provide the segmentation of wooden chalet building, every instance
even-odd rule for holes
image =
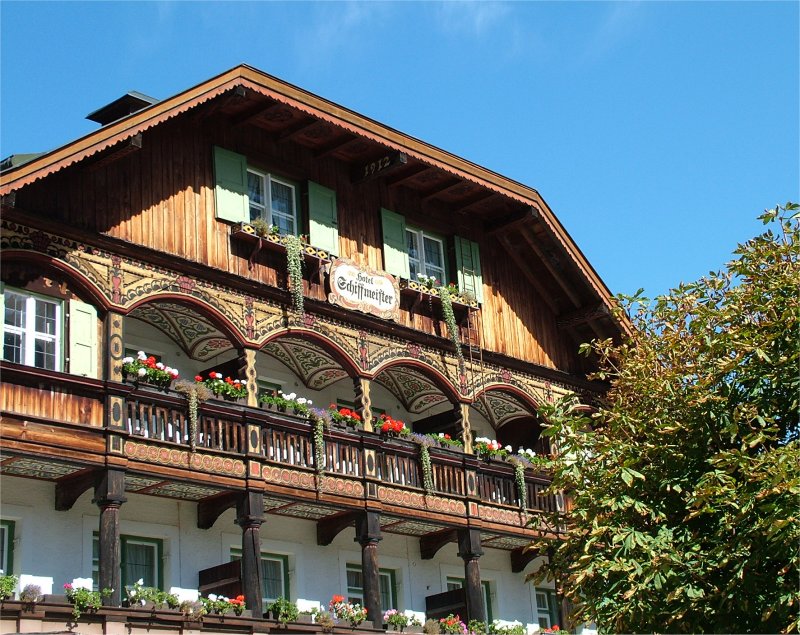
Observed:
[[[538,407],[570,391],[589,399],[597,387],[586,381],[587,361],[577,355],[578,344],[594,337],[617,337],[622,327],[611,318],[609,292],[538,192],[248,66],[240,66],[160,102],[134,92],[91,114],[99,129],[48,153],[6,159],[0,178],[4,315],[0,438],[2,567],[8,573],[44,576],[56,589],[79,576],[114,591],[86,628],[98,632],[139,632],[135,610],[118,608],[126,587],[141,577],[146,585],[243,593],[254,616],[275,597],[326,603],[334,593],[366,604],[371,620],[388,608],[521,621],[535,630],[560,620],[552,585],[534,589],[524,578],[538,563],[524,548],[539,527],[539,513],[563,504],[556,496],[541,494],[549,479],[534,468],[525,470],[523,491],[509,462],[482,459],[473,452],[479,436],[546,453]],[[140,351],[178,370],[185,380],[215,372],[244,381],[248,396],[240,402],[202,398],[193,424],[186,392],[154,389],[125,375],[122,361]],[[330,403],[359,413],[363,430],[327,425],[318,436],[315,421],[263,407],[258,397],[281,389],[326,410]],[[420,444],[380,434],[381,414],[402,421],[417,434],[447,433],[465,448],[430,447],[430,480],[426,481]],[[46,622],[68,615],[68,607],[50,603],[27,628],[13,601],[3,604],[3,630],[47,630]],[[302,298],[291,288],[286,235],[302,235]],[[427,288],[418,274],[457,284],[451,303],[457,332],[449,332],[441,295]],[[201,625],[204,630],[267,631],[276,623],[261,619],[229,619]],[[161,615],[158,629],[184,628]]]

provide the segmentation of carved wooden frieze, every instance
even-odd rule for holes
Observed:
[[[200,453],[192,453],[185,450],[173,449],[131,441],[126,441],[124,445],[124,453],[127,458],[143,462],[183,468],[190,468],[195,471],[218,474],[234,477],[245,477],[245,464],[242,460],[216,456]]]

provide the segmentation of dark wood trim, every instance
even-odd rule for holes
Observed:
[[[437,552],[447,544],[457,541],[457,530],[449,528],[434,532],[420,537],[420,547],[421,559],[426,560],[433,559]]]
[[[242,495],[241,492],[227,492],[198,501],[197,506],[197,527],[201,529],[211,529],[221,514],[230,509],[237,506]]]
[[[543,555],[537,550],[527,546],[515,549],[510,552],[511,569],[513,573],[521,573],[527,565],[541,555]]]
[[[96,486],[100,476],[100,470],[88,469],[87,470],[72,474],[61,478],[56,481],[55,488],[55,509],[58,511],[67,511],[71,509],[80,496],[88,490]]]
[[[317,544],[323,546],[330,545],[337,535],[346,528],[354,525],[359,517],[360,512],[346,511],[318,520],[317,523]]]

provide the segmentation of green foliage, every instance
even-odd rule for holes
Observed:
[[[18,581],[18,577],[14,575],[0,575],[0,602],[10,598],[14,595]]]
[[[443,317],[447,326],[449,336],[455,348],[456,354],[461,364],[464,364],[463,352],[461,347],[460,336],[452,304],[453,297],[455,292],[449,286],[440,286],[437,290],[441,301]]]
[[[562,540],[539,540],[535,546],[549,550],[550,564],[537,575],[551,575],[576,606],[576,619],[593,621],[610,632],[798,632],[800,518],[798,514],[800,443],[798,436],[800,285],[798,205],[788,204],[761,217],[770,229],[737,248],[726,270],[678,288],[652,302],[638,296],[623,301],[635,328],[619,346],[604,340],[583,348],[599,358],[599,377],[611,382],[605,401],[591,416],[564,400],[545,413],[550,424],[545,433],[556,439],[561,452],[553,461],[554,489],[568,491],[573,503]]]
[[[296,315],[301,316],[304,314],[304,300],[302,270],[304,259],[302,242],[297,236],[291,235],[287,235],[284,239],[284,243],[286,248],[287,262],[287,268],[290,290],[292,297],[293,309]]]
[[[63,587],[68,601],[72,604],[73,608],[72,612],[73,618],[77,621],[83,613],[90,612],[94,612],[101,608],[102,604],[102,597],[111,595],[112,591],[106,588],[101,591],[93,591],[89,589],[80,587],[74,587],[71,583],[66,583]]]
[[[268,608],[274,618],[279,622],[284,625],[291,621],[292,622],[297,621],[299,615],[299,611],[297,605],[286,598],[280,597],[271,603]]]

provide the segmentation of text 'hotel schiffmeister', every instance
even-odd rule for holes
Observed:
[[[387,609],[476,619],[521,621],[529,631],[551,627],[563,619],[553,585],[534,586],[524,580],[541,562],[526,546],[543,525],[541,514],[564,507],[529,452],[548,453],[537,409],[571,391],[589,402],[600,388],[585,379],[591,363],[576,354],[580,342],[621,335],[606,287],[536,191],[247,66],[240,66],[161,102],[132,92],[89,115],[99,129],[49,153],[6,158],[1,176],[3,301],[1,567],[6,574],[31,575],[56,595],[75,578],[91,578],[95,587],[111,589],[102,609],[82,617],[81,632],[112,633],[200,629],[207,632],[266,632],[277,623],[260,617],[270,602],[282,596],[307,607],[337,595],[366,606],[374,630]],[[125,589],[141,578],[145,586],[245,596],[248,613],[192,622],[177,612],[120,608]],[[27,615],[21,603],[3,603],[3,630],[48,630],[68,616],[71,607],[55,596]],[[487,456],[488,440],[510,447],[512,456]],[[290,621],[288,631],[315,632],[315,626]]]

